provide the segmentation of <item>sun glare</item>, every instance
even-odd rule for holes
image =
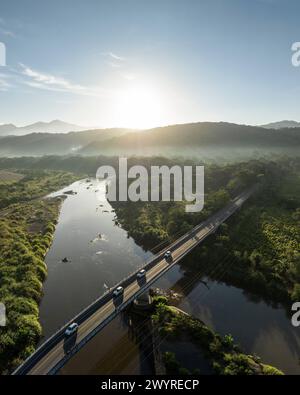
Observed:
[[[124,127],[131,128],[146,129],[158,126],[162,123],[163,102],[161,93],[152,86],[142,85],[138,85],[119,92],[116,103],[116,113],[118,124]]]

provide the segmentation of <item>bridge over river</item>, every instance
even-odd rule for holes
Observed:
[[[162,276],[187,255],[191,251],[211,234],[215,232],[219,226],[238,210],[243,204],[256,190],[258,186],[254,186],[245,191],[234,199],[225,207],[181,237],[157,254],[143,267],[146,271],[146,276],[142,279],[137,279],[137,272],[132,274],[123,280],[118,284],[124,288],[123,296],[115,298],[110,290],[85,309],[51,337],[34,352],[13,374],[18,375],[37,375],[56,374],[73,355],[122,311],[141,295]],[[68,325],[73,322],[75,322],[79,325],[77,334],[68,339],[66,338],[64,333]],[[168,261],[163,257],[166,250],[172,251],[172,260]]]

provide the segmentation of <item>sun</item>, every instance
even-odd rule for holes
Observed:
[[[147,129],[158,126],[162,123],[163,109],[163,103],[162,94],[155,87],[144,84],[139,84],[126,89],[118,93],[116,103],[116,112],[117,122],[120,126],[128,128]]]

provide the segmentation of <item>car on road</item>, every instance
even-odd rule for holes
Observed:
[[[113,292],[113,296],[116,297],[117,297],[124,293],[124,288],[122,286],[118,286]]]
[[[164,257],[166,261],[173,259],[172,258],[172,254],[170,250],[169,250],[165,252]]]
[[[77,323],[73,323],[69,325],[65,332],[65,335],[68,337],[72,335],[77,332],[79,325]]]
[[[146,274],[146,270],[145,269],[141,269],[137,274],[137,278],[140,279],[140,278],[144,278]]]

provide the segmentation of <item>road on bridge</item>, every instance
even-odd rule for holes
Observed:
[[[256,189],[256,186],[241,194],[224,208],[183,236],[158,254],[144,267],[146,270],[146,278],[142,284],[135,274],[119,284],[124,287],[124,293],[121,301],[117,303],[111,292],[107,295],[99,299],[85,311],[70,321],[79,323],[78,331],[69,349],[67,344],[70,340],[66,340],[64,333],[67,326],[63,328],[56,334],[49,339],[13,373],[16,374],[24,374],[37,375],[54,374],[63,366],[70,357],[74,354],[121,311],[133,301],[138,296],[144,292],[160,277],[176,264],[188,253],[196,246],[204,240],[207,236],[216,231],[220,224],[222,223],[241,207],[244,202],[251,196]],[[164,258],[164,253],[167,249],[172,251],[172,262],[167,262]]]

